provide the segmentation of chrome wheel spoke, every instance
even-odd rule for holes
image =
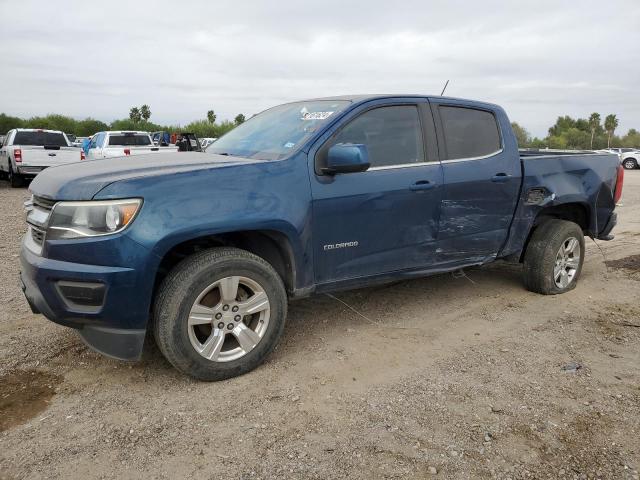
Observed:
[[[239,304],[240,312],[244,315],[250,315],[266,310],[269,306],[269,301],[267,296],[265,292],[257,292],[247,300]]]
[[[569,282],[567,270],[563,269],[562,270],[560,273],[560,286],[563,288],[567,286]]]
[[[559,280],[559,278],[563,269],[560,265],[556,265],[554,268],[554,279],[557,283]]]
[[[236,276],[228,277],[220,280],[219,287],[222,300],[226,302],[232,302],[236,299],[238,292],[238,288],[240,277]]]
[[[228,276],[215,281],[205,288],[195,300],[189,312],[187,323],[189,340],[193,348],[203,357],[214,362],[228,362],[240,359],[255,348],[265,335],[269,326],[271,312],[270,301],[261,284],[251,278],[242,276]],[[206,306],[215,301],[216,306]]]
[[[202,347],[200,354],[206,358],[213,361],[217,360],[225,340],[225,331],[215,328]]]
[[[574,257],[567,259],[566,265],[571,268],[573,269],[577,269],[579,265],[579,259]]]
[[[566,242],[565,247],[565,258],[567,254],[573,253],[578,243],[578,242],[575,238],[571,238]]]
[[[244,324],[240,322],[232,331],[238,342],[243,351],[247,353],[253,349],[261,339],[259,335],[254,331]]]
[[[215,312],[215,309],[199,304],[195,304],[191,309],[188,320],[188,326],[207,324],[212,323]]]

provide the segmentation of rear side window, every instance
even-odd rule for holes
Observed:
[[[446,160],[480,157],[495,153],[501,149],[501,141],[498,126],[494,115],[490,112],[471,108],[440,106],[439,110],[443,128],[443,133],[446,150]]]
[[[63,147],[68,146],[67,142],[63,134],[59,133],[39,131],[18,131],[15,136],[13,143],[14,145],[23,146],[54,146]]]
[[[116,134],[117,135],[109,135],[109,146],[146,146],[152,144],[148,135],[132,135],[124,134],[120,135]]]
[[[366,112],[353,120],[342,129],[331,144],[345,143],[362,144],[367,146],[371,167],[402,165],[421,162],[425,161],[421,127],[417,107],[409,104],[409,106],[393,106],[377,108]]]

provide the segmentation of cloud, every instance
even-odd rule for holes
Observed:
[[[537,135],[543,135],[558,115],[586,116],[592,111],[619,114],[621,130],[640,126],[640,104],[636,90],[640,82],[640,3],[636,0],[564,2],[537,0],[518,2],[494,1],[411,1],[311,2],[209,1],[176,3],[172,1],[46,2],[31,0],[0,0],[0,18],[6,19],[0,32],[2,74],[0,78],[0,110],[16,115],[27,116],[51,112],[110,120],[126,116],[131,105],[150,104],[154,120],[164,123],[187,123],[213,108],[220,118],[232,118],[239,112],[250,115],[279,102],[326,95],[361,93],[439,93],[446,79],[451,79],[447,94],[503,104],[509,115]]]

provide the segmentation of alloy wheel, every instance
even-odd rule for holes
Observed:
[[[568,237],[561,245],[556,255],[553,274],[555,285],[559,288],[564,289],[568,287],[574,279],[580,265],[580,257],[581,253],[579,241],[574,237]]]
[[[202,356],[213,362],[227,362],[239,359],[254,349],[263,338],[268,327],[271,308],[268,297],[264,289],[258,282],[244,276],[230,276],[218,280],[203,290],[193,304],[188,317],[188,332],[191,345]]]

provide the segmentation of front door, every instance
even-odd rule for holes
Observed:
[[[432,148],[426,148],[426,142],[433,142],[435,148],[435,138],[426,138],[424,123],[433,121],[427,103],[414,99],[405,102],[379,102],[374,106],[364,106],[354,112],[336,128],[335,132],[315,154],[314,160],[321,164],[328,148],[337,143],[363,144],[367,146],[371,166],[368,171],[330,176],[319,174],[318,164],[312,165],[313,229],[315,276],[317,284],[367,277],[396,271],[425,267],[432,263],[435,250],[442,185],[442,170]]]

